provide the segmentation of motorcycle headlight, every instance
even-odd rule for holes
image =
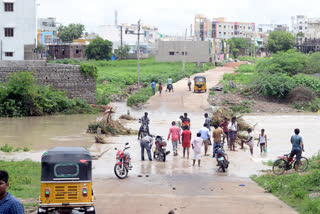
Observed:
[[[118,159],[120,159],[120,156],[118,155],[115,157]]]

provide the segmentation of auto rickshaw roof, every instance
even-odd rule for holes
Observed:
[[[82,147],[55,147],[50,149],[42,155],[42,162],[51,162],[55,163],[57,162],[76,161],[84,160],[88,161],[92,161],[91,155],[87,149]]]
[[[206,77],[204,76],[195,76],[194,79],[202,78],[206,79]]]

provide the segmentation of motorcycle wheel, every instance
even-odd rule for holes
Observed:
[[[128,176],[128,172],[127,168],[123,166],[122,168],[124,169],[121,169],[121,165],[118,164],[114,166],[114,172],[116,176],[120,179],[123,179],[127,177]]]
[[[224,165],[220,160],[219,165],[223,172],[225,172],[225,166]]]
[[[162,158],[161,156],[161,158],[164,163],[166,160],[166,154],[165,153],[161,153]]]

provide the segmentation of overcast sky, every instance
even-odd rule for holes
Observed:
[[[235,21],[254,22],[257,24],[273,24],[277,23],[290,24],[290,17],[297,15],[306,15],[310,17],[320,17],[320,0],[222,0],[161,0],[157,1],[147,0],[38,0],[39,4],[38,9],[38,17],[56,17],[58,22],[63,24],[76,23],[81,23],[85,25],[87,31],[92,32],[97,31],[97,26],[105,24],[114,24],[114,11],[118,10],[118,23],[136,23],[140,19],[143,24],[158,26],[160,33],[175,35],[183,35],[187,27],[189,33],[190,26],[194,21],[194,15],[198,13],[205,14],[208,18],[219,17],[227,17],[229,21]]]

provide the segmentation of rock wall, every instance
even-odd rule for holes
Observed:
[[[32,72],[37,79],[39,84],[44,85],[51,85],[52,88],[66,92],[69,98],[73,98],[77,97],[85,99],[88,103],[92,104],[96,104],[96,87],[95,80],[91,76],[85,77],[80,70],[80,66],[76,65],[68,65],[46,64],[45,62],[25,61],[10,61],[10,63],[6,61],[0,61],[0,82],[5,82],[9,74],[13,72],[24,71],[28,71]]]

